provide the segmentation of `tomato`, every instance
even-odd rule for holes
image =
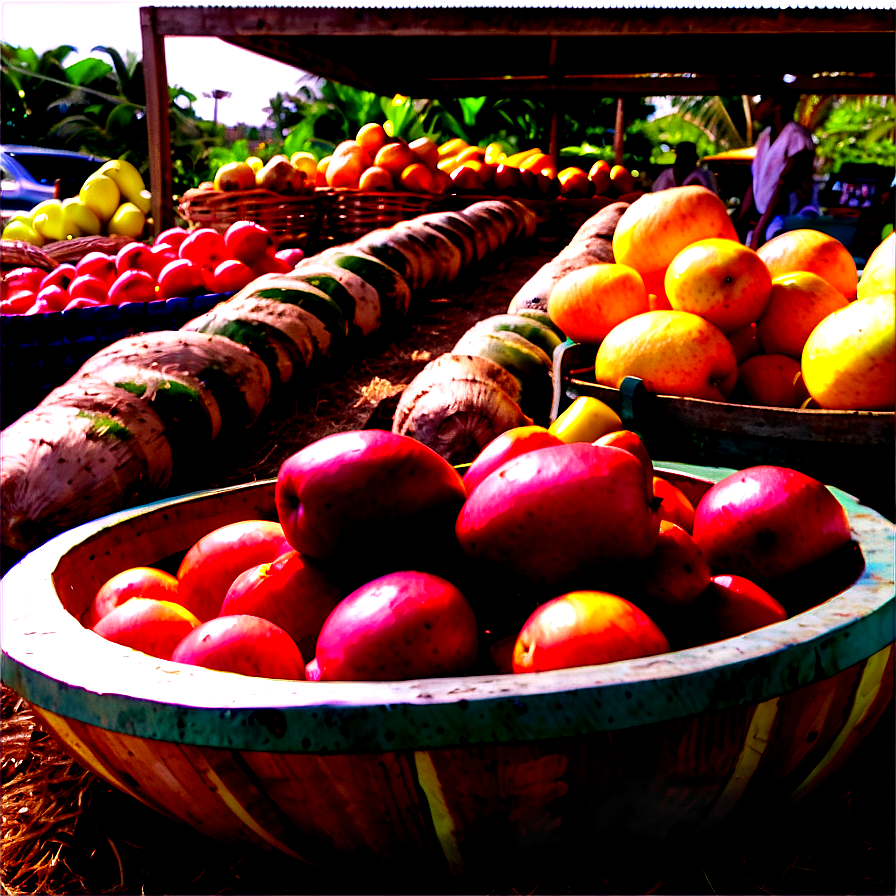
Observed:
[[[84,627],[91,628],[111,610],[133,597],[149,598],[177,602],[178,580],[171,574],[152,567],[133,567],[114,575],[99,588],[92,603],[85,611],[82,617]]]
[[[177,571],[178,586],[178,601],[203,621],[217,616],[229,588],[238,575],[251,567],[270,562],[293,548],[286,540],[281,525],[276,522],[255,519],[238,522],[217,529],[202,537],[187,551]]]
[[[513,671],[519,673],[537,672],[571,667],[605,663],[662,653],[669,650],[669,643],[654,621],[642,610],[624,598],[603,591],[573,591],[559,596],[541,605],[533,612],[520,631],[513,652]]]

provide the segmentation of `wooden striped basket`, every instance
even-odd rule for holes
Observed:
[[[0,262],[4,272],[21,266],[35,267],[50,272],[63,263],[74,264],[90,252],[99,251],[113,256],[125,245],[134,241],[132,238],[118,235],[99,235],[79,237],[68,240],[55,241],[38,247],[22,241],[4,240],[0,243]]]
[[[619,389],[598,385],[594,378],[595,347],[568,342],[555,350],[552,421],[580,395],[597,397],[615,410],[626,427],[640,434],[651,456],[661,460],[737,468],[766,463],[792,467],[849,492],[893,521],[896,486],[896,414],[892,411],[852,411],[778,408],[649,394],[640,379],[627,377]]]
[[[191,228],[210,227],[223,234],[236,221],[249,220],[267,228],[271,233],[278,248],[303,247],[316,243],[320,235],[321,202],[316,191],[293,195],[286,195],[263,189],[224,191],[212,189],[191,189],[184,193],[178,205],[178,212]]]
[[[321,219],[320,238],[323,243],[344,243],[358,238],[373,230],[413,218],[434,208],[440,198],[435,195],[402,191],[363,191],[347,189],[319,188],[317,192],[321,202]]]
[[[750,807],[765,813],[809,793],[839,767],[880,718],[892,698],[894,671],[894,525],[836,489],[865,557],[865,571],[848,590],[786,621],[725,641],[648,658],[527,675],[490,675],[393,682],[294,682],[246,677],[158,660],[115,645],[82,628],[77,618],[102,582],[125,567],[148,564],[164,565],[213,528],[247,518],[276,518],[273,480],[184,496],[120,513],[66,532],[24,557],[2,580],[3,681],[31,704],[38,719],[83,766],[144,803],[221,841],[258,844],[322,866],[350,857],[355,867],[419,869],[419,873],[490,874],[559,859],[559,850],[641,843],[704,831]],[[668,465],[659,470],[695,499],[728,471]]]

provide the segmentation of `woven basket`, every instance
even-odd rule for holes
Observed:
[[[38,403],[52,390],[74,375],[84,362],[101,349],[120,339],[139,333],[178,329],[190,320],[209,310],[234,293],[218,293],[189,297],[180,297],[164,300],[107,305],[34,315],[4,315],[0,327],[0,353],[3,359],[3,375],[0,379],[0,426],[5,427]]]
[[[136,240],[126,236],[112,235],[110,236],[87,236],[52,242],[40,247],[21,241],[3,240],[0,244],[0,260],[3,270],[7,271],[21,266],[34,267],[50,272],[61,264],[74,264],[90,252],[99,251],[113,256],[125,245]]]
[[[326,189],[318,190],[322,214],[320,237],[322,242],[342,243],[356,239],[375,229],[390,226],[400,221],[410,219],[426,212],[435,207],[440,198],[436,195],[407,192],[369,192],[347,189]]]
[[[319,234],[320,205],[317,193],[289,196],[262,189],[235,191],[222,191],[210,189],[195,189],[184,192],[177,210],[191,228],[210,227],[223,234],[232,223],[242,220],[253,221],[269,230],[278,248],[290,246],[304,247],[317,241]]]

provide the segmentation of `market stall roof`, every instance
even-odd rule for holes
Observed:
[[[826,2],[750,6],[718,0],[711,9],[672,3],[661,6],[606,0],[600,3],[539,5],[519,4],[488,7],[475,4],[378,6],[343,4],[292,6],[165,6],[140,8],[150,146],[159,148],[159,158],[149,160],[154,194],[171,195],[169,143],[164,38],[170,36],[211,36],[328,79],[385,95],[399,93],[417,98],[513,95],[556,97],[582,96],[759,94],[777,85],[802,93],[893,94],[896,65],[894,12],[891,0],[873,0],[848,7]],[[164,224],[172,213],[160,209]]]

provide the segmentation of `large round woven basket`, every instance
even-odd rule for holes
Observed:
[[[55,241],[38,247],[23,241],[7,240],[0,241],[0,263],[4,272],[23,266],[38,268],[50,272],[61,264],[74,264],[90,252],[99,251],[113,256],[125,245],[134,241],[132,238],[119,235],[99,235],[79,237],[68,240]]]
[[[893,698],[894,525],[839,492],[867,567],[848,590],[783,622],[716,643],[645,658],[525,675],[477,675],[389,682],[306,682],[254,678],[160,660],[114,644],[83,628],[78,619],[103,581],[131,565],[174,565],[197,539],[213,529],[241,519],[276,518],[273,480],[171,499],[97,520],[62,534],[24,557],[2,580],[3,681],[30,703],[38,720],[82,764],[130,796],[221,841],[258,844],[318,864],[353,862],[359,870],[374,864],[419,875],[511,872],[629,845],[649,849],[652,842],[675,836],[697,837],[740,811],[766,814],[810,792],[834,771],[868,734]],[[729,471],[664,465],[659,469],[694,499]]]
[[[246,220],[253,221],[269,230],[278,248],[297,246],[304,247],[317,241],[320,228],[320,203],[317,194],[312,192],[295,195],[286,195],[263,189],[235,191],[223,191],[211,189],[186,190],[181,199],[177,210],[191,228],[210,227],[223,234],[235,221]]]
[[[356,239],[375,229],[391,226],[401,221],[411,219],[432,209],[440,200],[440,196],[406,191],[387,192],[329,188],[317,190],[321,206],[321,220],[320,237],[322,242],[341,243]]]

